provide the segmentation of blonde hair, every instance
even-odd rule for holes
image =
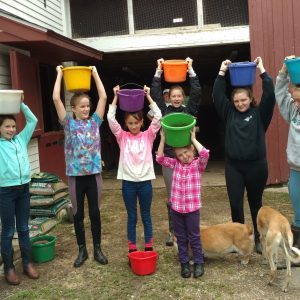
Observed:
[[[90,107],[91,109],[91,101],[89,95],[86,94],[82,92],[77,92],[79,93],[76,93],[71,97],[70,102],[71,107],[74,108],[77,106],[81,99],[86,98],[89,100]],[[76,116],[74,112],[73,114],[73,118],[76,119]]]

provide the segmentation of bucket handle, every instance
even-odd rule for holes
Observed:
[[[136,83],[126,83],[120,86],[120,88],[121,88],[127,85],[135,85],[142,88],[143,90],[144,88],[144,86],[142,86]]]

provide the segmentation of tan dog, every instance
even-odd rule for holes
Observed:
[[[238,253],[242,256],[241,263],[245,265],[249,262],[250,256],[253,251],[254,244],[254,240],[253,231],[251,225],[247,224],[233,223],[226,223],[224,224],[220,224],[209,226],[200,226],[200,234],[202,246],[203,253],[205,257],[221,257],[229,253]],[[177,245],[176,240],[175,241],[175,245]]]
[[[293,243],[293,235],[291,231],[290,225],[287,219],[280,213],[274,209],[267,206],[263,206],[259,211],[257,217],[257,225],[263,250],[263,256],[267,258],[269,262],[271,271],[270,272],[270,279],[268,284],[271,285],[276,277],[277,270],[277,266],[275,265],[274,258],[277,254],[279,247],[283,250],[286,260],[286,266],[287,270],[285,283],[282,289],[285,292],[287,292],[291,277],[291,261],[295,263],[300,263],[300,252],[296,247],[292,247]]]
[[[203,252],[205,257],[212,257],[223,256],[229,253],[234,253],[236,252],[242,255],[241,263],[246,264],[249,262],[250,256],[253,250],[254,245],[254,241],[253,232],[251,225],[247,224],[233,223],[218,224],[211,226],[200,226],[200,233],[202,245]]]

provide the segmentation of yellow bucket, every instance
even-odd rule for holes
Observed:
[[[81,66],[76,66],[72,67],[67,67],[62,69],[66,90],[70,92],[85,92],[90,90],[91,86],[91,73],[92,69],[91,67]]]

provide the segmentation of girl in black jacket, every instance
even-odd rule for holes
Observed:
[[[201,100],[201,88],[198,77],[194,71],[192,66],[193,60],[189,56],[186,60],[188,64],[188,68],[189,80],[191,88],[190,89],[189,100],[186,106],[183,104],[185,96],[183,88],[181,86],[177,85],[172,86],[169,91],[169,103],[166,103],[163,98],[162,90],[161,85],[161,77],[163,70],[162,66],[164,62],[163,58],[157,60],[157,67],[156,72],[153,79],[151,89],[151,96],[155,102],[156,102],[162,113],[162,116],[172,113],[177,112],[182,112],[190,114],[196,117],[197,115]],[[166,241],[166,246],[173,246],[173,228],[170,215],[170,196],[172,180],[172,169],[162,167],[162,171],[167,191],[168,198],[167,205],[169,224],[169,234]],[[171,157],[175,157],[172,147],[166,144],[164,148],[164,155]]]
[[[261,246],[257,229],[256,219],[258,211],[262,205],[262,196],[268,176],[268,169],[266,155],[266,151],[265,134],[272,118],[275,102],[274,87],[272,79],[266,72],[261,58],[257,57],[254,61],[259,69],[262,82],[263,93],[260,103],[256,104],[250,88],[237,88],[232,91],[231,102],[226,95],[226,86],[225,75],[231,61],[227,60],[223,61],[213,87],[213,94],[214,104],[218,114],[224,122],[225,128],[225,176],[228,195],[230,203],[232,220],[234,222],[244,223],[243,199],[246,188],[252,220],[254,228],[256,251],[261,254]]]

